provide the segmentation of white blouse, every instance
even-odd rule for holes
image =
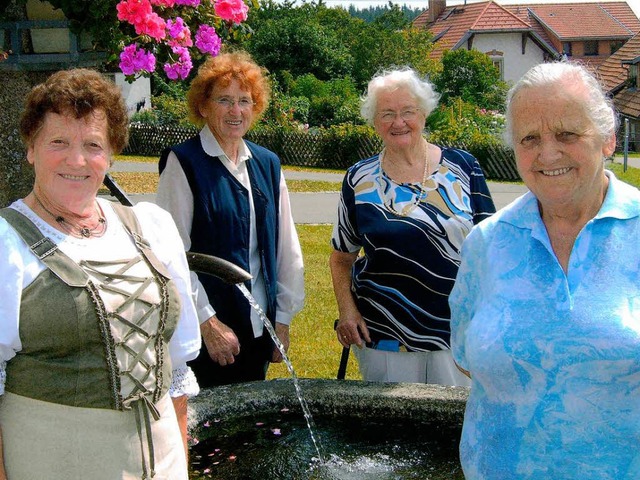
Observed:
[[[175,254],[185,249],[171,216],[156,205],[149,203],[140,203],[133,207],[145,238],[160,261],[166,266],[180,294],[181,300],[181,315],[168,347],[174,371],[174,380],[170,392],[172,396],[198,394],[198,387],[193,374],[185,363],[198,355],[201,343],[196,311],[192,299],[192,289],[186,256]],[[33,255],[28,247],[17,233],[4,219],[0,217],[0,289],[2,301],[0,305],[0,394],[3,394],[6,377],[6,365],[22,348],[19,333],[19,316],[22,291],[47,267]],[[104,235],[96,238],[79,239],[58,231],[39,217],[20,199],[10,206],[27,216],[42,232],[59,246],[60,250],[74,260],[102,260],[107,261],[132,257],[139,253],[107,200],[97,199],[109,226]]]

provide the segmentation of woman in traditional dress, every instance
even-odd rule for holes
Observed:
[[[197,393],[198,385],[185,362],[195,357],[201,344],[184,248],[170,214],[146,202],[129,208],[96,197],[114,154],[119,153],[127,141],[127,111],[118,87],[97,72],[82,69],[57,72],[29,93],[20,125],[28,160],[36,172],[32,192],[0,211],[0,279],[2,283],[0,322],[0,479],[18,480],[121,479],[187,479],[186,452],[186,397]]]

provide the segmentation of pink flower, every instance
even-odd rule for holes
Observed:
[[[147,16],[152,13],[152,7],[149,0],[121,0],[116,7],[118,14],[118,19],[121,21],[125,21],[133,25],[143,22]]]
[[[119,66],[122,72],[126,75],[133,75],[142,71],[153,72],[156,66],[156,60],[154,55],[141,48],[139,48],[137,44],[131,44],[124,48],[120,55],[120,62]]]
[[[169,46],[173,47],[178,46],[189,47],[194,46],[191,37],[191,32],[188,26],[186,25],[181,17],[177,17],[174,21],[170,19],[166,22],[167,31],[171,39],[167,42]]]
[[[241,0],[216,0],[215,5],[215,14],[224,20],[236,23],[240,23],[247,19],[248,6]]]
[[[195,46],[203,53],[208,53],[214,56],[218,55],[222,44],[220,37],[216,33],[214,27],[202,23],[198,29],[195,38]]]
[[[166,34],[166,25],[165,20],[156,13],[152,11],[142,22],[134,24],[135,29],[137,34],[142,35],[147,35],[157,40],[161,40],[165,38]]]
[[[178,55],[178,60],[173,63],[165,63],[163,67],[168,78],[172,80],[182,79],[183,80],[187,78],[193,66],[188,49],[184,47],[177,46],[172,48],[173,53]]]
[[[202,0],[175,0],[175,3],[178,5],[182,5],[196,7],[200,5],[200,1]]]
[[[157,6],[163,7],[170,8],[174,6],[176,2],[175,0],[150,0],[151,4]]]

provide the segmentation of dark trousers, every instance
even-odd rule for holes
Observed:
[[[199,355],[196,359],[188,363],[195,375],[201,388],[260,380],[265,380],[274,345],[266,329],[264,333],[260,338],[240,340],[241,349],[240,354],[236,356],[233,364],[221,366],[211,359],[203,342]]]

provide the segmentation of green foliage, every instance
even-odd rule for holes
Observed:
[[[344,123],[362,123],[359,113],[359,97],[353,80],[347,77],[326,81],[320,80],[312,74],[305,74],[290,82],[289,93],[292,97],[300,97],[308,99],[310,107],[306,123],[313,127],[328,126]]]
[[[271,5],[264,8],[265,13],[258,13],[249,21],[255,32],[245,46],[259,64],[263,65],[271,72],[286,70],[295,76],[310,73],[321,79],[328,79],[348,74],[353,60],[347,48],[335,31],[320,23],[316,14],[318,9],[325,8],[307,4],[297,8],[287,8]],[[281,15],[271,15],[271,11],[277,11]]]
[[[477,50],[469,50],[459,49],[452,51],[446,51],[442,58],[442,71],[435,75],[433,80],[437,90],[442,96],[441,101],[446,104],[451,103],[455,97],[460,97],[464,102],[472,103],[481,108],[496,110],[503,110],[508,85],[501,80],[499,70],[494,66],[489,57]]]
[[[267,108],[262,117],[255,128],[262,129],[260,128],[274,129],[281,128],[287,130],[299,130],[305,126],[308,122],[310,110],[310,101],[306,97],[300,96],[289,96],[282,93],[276,81],[272,81],[272,92],[271,99]]]
[[[442,105],[430,115],[427,121],[427,128],[430,133],[429,137],[430,141],[436,144],[446,146],[453,146],[466,149],[480,161],[491,156],[488,152],[489,147],[501,145],[500,134],[504,125],[504,116],[497,111],[490,111],[479,108],[473,104],[464,102],[459,98],[455,98],[450,105]]]
[[[368,23],[375,21],[378,18],[388,12],[389,8],[399,8],[406,21],[410,22],[422,13],[425,9],[419,7],[411,8],[404,4],[400,7],[389,1],[389,4],[384,6],[370,6],[366,8],[359,9],[354,6],[354,4],[350,4],[347,11],[352,17],[361,19]]]
[[[428,32],[412,29],[398,7],[392,7],[375,22],[367,23],[351,16],[346,10],[339,8],[329,8],[321,2],[295,6],[291,3],[280,4],[269,0],[249,18],[249,22],[256,34],[244,44],[251,54],[286,86],[279,73],[286,69],[293,78],[310,73],[322,81],[349,75],[355,81],[356,89],[361,92],[377,70],[395,65],[410,65],[425,75],[436,71],[436,63],[427,57],[432,47],[430,41],[431,36]]]
[[[192,125],[188,118],[188,108],[185,100],[173,97],[162,93],[161,95],[152,97],[152,102],[153,108],[143,110],[134,114],[131,119],[132,122],[140,122],[152,125],[177,125],[183,127],[191,127]]]
[[[381,140],[372,127],[368,125],[359,125],[355,126],[343,124],[330,127],[322,130],[323,139],[321,147],[322,158],[331,158],[338,165],[347,168],[360,160],[371,156],[371,152],[377,152],[382,148],[382,144]]]

